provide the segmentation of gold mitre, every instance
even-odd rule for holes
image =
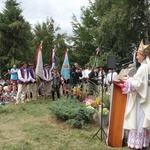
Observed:
[[[150,54],[150,45],[144,45],[143,40],[142,40],[140,44],[137,52],[142,55],[149,56]]]

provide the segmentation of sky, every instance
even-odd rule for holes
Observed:
[[[46,18],[48,17],[48,18],[52,17],[57,25],[59,25],[61,29],[60,32],[63,33],[65,32],[66,33],[69,35],[73,34],[72,33],[72,28],[71,23],[73,14],[76,16],[78,21],[80,21],[81,11],[82,10],[80,10],[82,6],[88,6],[89,4],[89,0],[16,0],[19,4],[21,1],[20,7],[23,11],[22,14],[26,20],[27,21],[34,27],[35,24],[38,23],[46,22]],[[4,4],[5,0],[0,0],[0,11],[2,11],[2,10],[5,6]]]

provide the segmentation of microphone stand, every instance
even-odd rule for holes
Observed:
[[[122,65],[117,68],[116,67],[116,71],[127,68],[130,64],[133,64],[133,62],[130,62],[126,63]]]
[[[102,85],[101,83],[102,88],[102,92],[101,103],[102,103],[101,108],[101,115],[100,113],[101,118],[100,121],[101,119],[100,126],[100,127],[98,131],[93,135],[92,140],[96,135],[102,142],[104,139],[105,136],[105,144],[106,142],[107,136],[103,128],[103,118],[104,120],[103,115],[103,99],[104,89],[103,85],[104,87],[104,80],[103,82],[104,78],[104,74],[102,72]],[[100,132],[101,133],[99,138],[98,134]]]
[[[100,126],[101,130],[101,138],[100,138],[102,142],[103,138],[103,133],[106,139],[107,137],[107,136],[103,128],[103,118],[104,120],[103,115],[103,103],[104,89],[104,75],[102,72],[102,94],[101,103],[102,101],[101,110],[101,128]],[[106,141],[105,140],[105,142],[106,142]]]

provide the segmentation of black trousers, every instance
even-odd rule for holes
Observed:
[[[53,90],[51,91],[52,95],[52,99],[54,102],[55,98],[55,91],[57,95],[58,100],[60,97],[60,90],[59,89],[57,90]]]

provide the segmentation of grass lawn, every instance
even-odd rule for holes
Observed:
[[[85,129],[74,129],[70,127],[70,126],[59,120],[58,120],[50,113],[49,106],[53,103],[51,99],[41,100],[28,102],[24,104],[15,105],[11,103],[4,105],[0,105],[0,150],[108,150],[112,149],[115,150],[119,150],[119,148],[114,148],[107,146],[104,141],[99,139],[96,137],[92,139],[92,136],[95,134],[99,127],[97,124],[92,125]],[[126,147],[122,147],[124,148],[120,148],[122,150],[129,149]]]

